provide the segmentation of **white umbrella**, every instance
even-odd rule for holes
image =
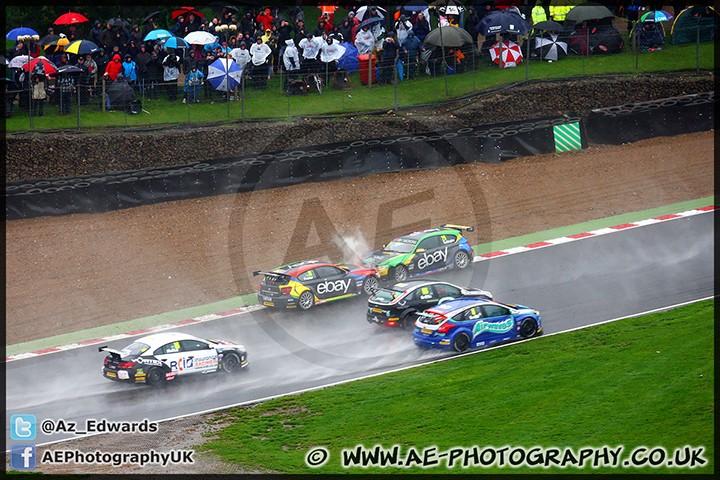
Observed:
[[[26,64],[33,60],[33,57],[26,55],[19,55],[12,58],[8,64],[8,68],[22,68]]]
[[[541,58],[541,59],[557,61],[563,58],[567,55],[568,46],[566,42],[558,41],[558,34],[551,33],[549,38],[541,37],[535,37],[535,50]]]
[[[497,42],[491,47],[490,52],[491,60],[499,65],[501,52],[502,50],[502,68],[516,67],[521,62],[523,57],[522,52],[518,44],[508,40],[502,41],[502,48],[500,42]]]
[[[366,20],[365,15],[368,10],[368,6],[363,6],[359,8],[358,9],[355,16],[361,21]],[[378,11],[383,13],[383,17],[387,12],[387,10],[383,8],[376,6],[374,6]],[[369,16],[366,18],[370,18]]]
[[[194,31],[187,35],[184,39],[188,44],[206,45],[215,42],[215,36],[208,32],[202,31]]]
[[[240,82],[242,70],[232,59],[224,58],[219,58],[208,66],[208,72],[207,79],[216,90],[227,91],[233,90]]]

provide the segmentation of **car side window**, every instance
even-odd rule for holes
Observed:
[[[438,247],[440,244],[440,238],[437,236],[432,236],[427,238],[426,238],[419,243],[417,247],[419,249],[424,249],[426,250]]]
[[[446,284],[436,284],[435,289],[439,298],[448,297],[459,298],[461,293],[459,289],[453,286]]]
[[[307,281],[316,279],[318,277],[314,269],[312,269],[304,272],[297,277],[299,281]]]
[[[180,342],[175,342],[169,343],[157,349],[152,353],[155,355],[177,353],[182,351],[182,347]]]
[[[442,245],[447,245],[455,243],[457,240],[457,236],[452,234],[444,234],[439,237],[441,246]]]
[[[480,306],[476,307],[472,307],[468,309],[464,312],[465,316],[464,320],[476,320],[482,318],[483,318],[483,312]]]
[[[488,318],[506,316],[510,314],[510,311],[507,309],[498,305],[486,305],[482,307],[485,313],[485,317]]]
[[[428,285],[423,287],[418,288],[414,293],[416,299],[423,301],[431,300],[435,298],[435,294],[434,290],[432,286]]]
[[[182,347],[182,351],[190,351],[205,350],[209,349],[208,344],[197,340],[184,340],[180,342]]]
[[[336,267],[332,266],[321,266],[314,269],[317,273],[319,278],[325,278],[344,274],[345,271]]]

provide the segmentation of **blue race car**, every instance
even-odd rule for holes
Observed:
[[[462,298],[443,303],[419,313],[413,333],[414,342],[417,346],[450,349],[460,352],[472,348],[517,338],[530,338],[542,332],[541,319],[538,311],[526,306],[506,304],[479,298]]]

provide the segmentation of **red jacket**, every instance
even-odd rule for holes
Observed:
[[[111,80],[115,81],[118,75],[123,69],[120,55],[115,54],[111,62],[109,62],[106,68],[105,72]]]
[[[263,31],[265,31],[271,29],[272,23],[274,17],[271,16],[269,8],[264,11],[257,16],[257,21],[260,22],[263,26]]]

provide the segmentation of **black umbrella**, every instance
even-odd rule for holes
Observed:
[[[550,20],[542,21],[532,25],[533,30],[542,30],[550,32],[558,33],[562,33],[566,31],[566,28],[561,24],[557,22]]]
[[[142,20],[141,24],[143,24],[153,19],[158,15],[162,13],[160,11],[156,11],[147,16]]]
[[[365,26],[369,26],[376,23],[381,23],[379,24],[384,25],[386,24],[386,20],[380,17],[373,17],[365,20],[359,24],[359,28],[361,28]]]
[[[613,17],[612,13],[606,6],[593,2],[584,2],[573,7],[568,13],[565,18],[565,23],[571,25],[575,25],[587,20],[603,19],[604,18]]]
[[[500,33],[506,33],[518,35],[526,35],[530,30],[530,26],[528,22],[516,13],[505,10],[499,10],[488,13],[476,26],[475,30],[483,36],[488,36]]]
[[[549,60],[558,61],[567,56],[568,46],[567,42],[559,40],[559,35],[551,33],[548,37],[535,37],[535,42],[534,51],[537,56],[544,60]]]
[[[56,46],[58,41],[61,38],[57,35],[52,34],[48,34],[40,39],[38,42],[39,45],[44,46]]]
[[[107,21],[107,23],[114,27],[123,27],[131,25],[125,20],[119,17],[117,17]]]
[[[443,26],[432,30],[427,34],[423,43],[425,45],[431,45],[441,47],[461,47],[461,46],[473,43],[473,37],[464,29],[453,26]]]
[[[65,74],[78,74],[82,73],[82,69],[74,65],[64,64],[66,65],[61,65],[57,67],[57,72],[51,75],[51,76],[55,76]]]

